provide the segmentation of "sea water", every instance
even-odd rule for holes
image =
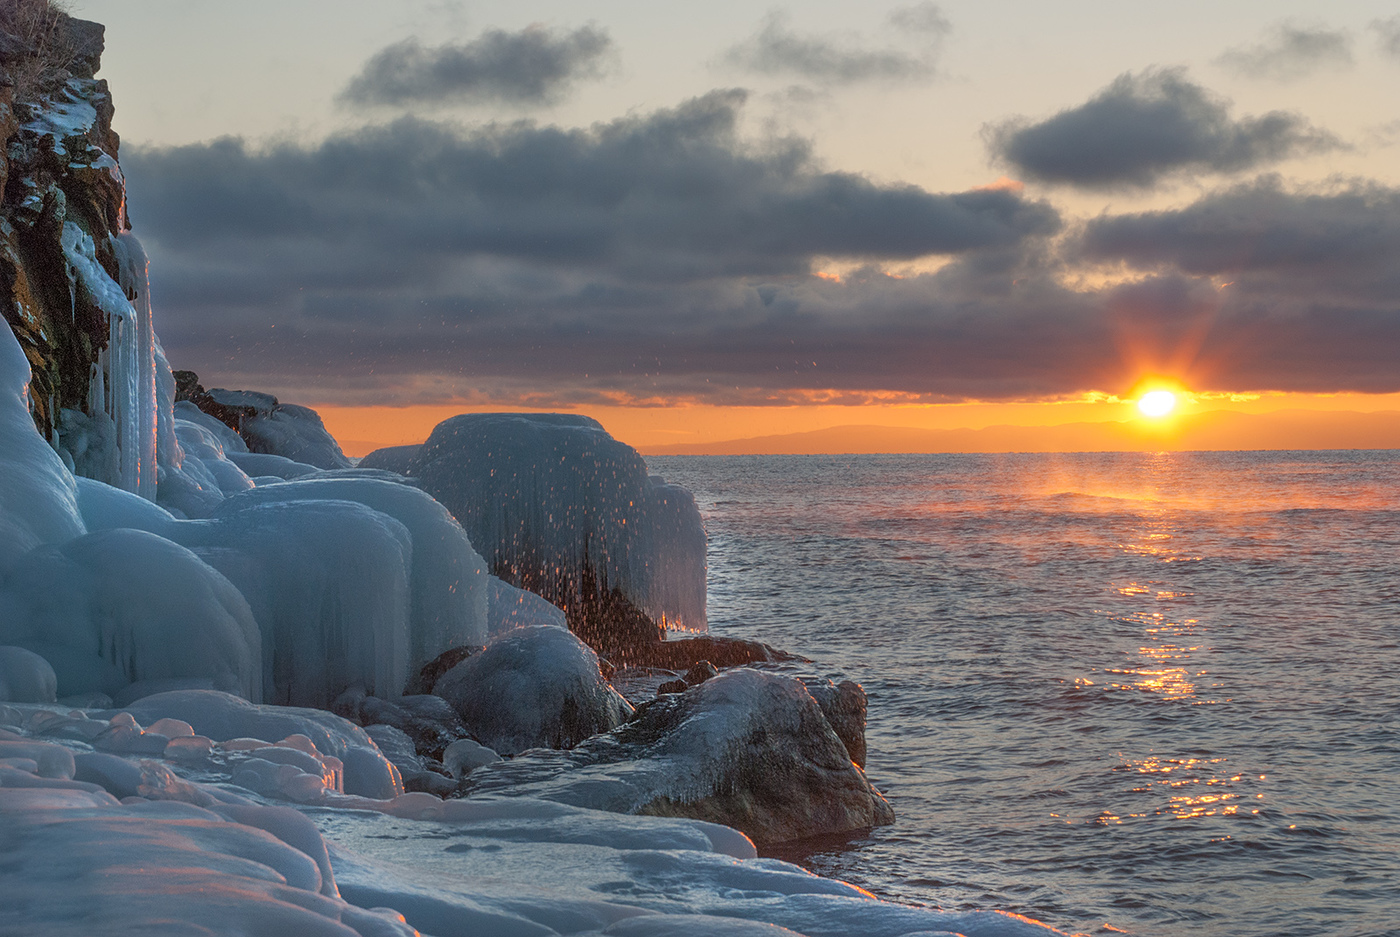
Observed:
[[[868,775],[890,796],[898,822],[845,841],[808,844],[789,857],[892,899],[952,909],[1000,908],[1081,933],[1247,935],[1400,934],[1400,451],[974,455],[653,457],[651,469],[694,491],[709,528],[710,631],[760,639],[809,657],[807,669],[859,680],[870,695]]]

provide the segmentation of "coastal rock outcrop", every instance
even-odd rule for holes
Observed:
[[[477,768],[468,779],[469,792],[533,797],[612,811],[700,819],[733,826],[763,845],[824,834],[847,832],[893,822],[893,811],[854,763],[816,701],[798,679],[740,667],[717,675],[682,693],[668,694],[640,708],[635,719],[607,734],[587,740],[568,752],[530,751],[504,763]]]

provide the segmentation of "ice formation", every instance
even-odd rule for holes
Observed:
[[[585,608],[604,603],[612,589],[650,616],[678,629],[705,629],[705,533],[690,493],[648,476],[642,459],[632,448],[612,438],[594,419],[560,414],[469,414],[452,418],[438,425],[422,448],[382,450],[364,459],[364,466],[401,470],[450,509],[498,576],[547,598],[570,613],[570,623],[578,631]]]

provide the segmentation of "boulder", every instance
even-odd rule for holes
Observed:
[[[480,651],[455,665],[436,681],[432,692],[450,702],[474,737],[503,755],[513,755],[531,748],[569,748],[589,737],[615,728],[631,715],[632,707],[602,676],[597,655],[571,632],[551,626],[532,626],[507,632]]]
[[[609,733],[590,739],[565,752],[529,751],[507,762],[476,768],[465,783],[469,792],[525,796],[616,812],[695,818],[741,829],[758,844],[772,844],[819,835],[844,833],[893,822],[893,810],[856,765],[811,694],[799,679],[739,667],[722,673],[682,693],[669,694],[639,708],[635,719]]]

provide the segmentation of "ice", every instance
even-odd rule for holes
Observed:
[[[299,736],[306,739],[316,752],[339,759],[345,766],[344,789],[347,793],[368,797],[395,796],[403,792],[396,773],[364,730],[343,718],[319,709],[254,704],[229,694],[207,691],[177,691],[144,698],[125,708],[139,723],[146,724],[162,719],[177,719],[192,727],[193,732],[217,742],[239,739],[260,739],[263,745]]]
[[[28,386],[31,376],[30,365],[7,322],[0,331],[0,572],[21,555],[39,545],[65,542],[85,533],[78,506],[77,484],[57,453],[37,432],[28,407]]]
[[[54,702],[57,698],[57,678],[51,665],[42,657],[27,649],[13,646],[0,646],[0,702],[20,702],[31,703]]]
[[[297,462],[309,464],[322,469],[348,468],[351,463],[332,436],[327,432],[319,415],[310,408],[289,404],[278,404],[269,411],[260,411],[242,424],[241,433],[253,452],[279,455]]]
[[[320,471],[316,466],[299,462],[275,454],[227,452],[228,459],[250,476],[255,477],[270,477],[286,480],[314,474]]]
[[[6,643],[24,647],[43,656],[55,669],[60,697],[85,692],[112,693],[136,681],[165,678],[205,678],[218,688],[256,698],[261,695],[262,674],[258,628],[245,600],[229,581],[185,548],[145,531],[120,528],[80,536],[60,545],[37,548],[9,565],[0,588],[0,635]]]
[[[173,404],[173,414],[176,419],[201,426],[211,434],[225,453],[245,453],[249,451],[243,439],[232,429],[215,417],[202,411],[194,404],[187,400]]]
[[[411,640],[409,574],[412,545],[408,530],[395,519],[353,501],[292,501],[225,505],[216,518],[180,522],[168,535],[194,550],[232,581],[248,602],[261,633],[263,695],[250,697],[284,704],[326,706],[349,686],[359,685],[377,696],[392,697],[401,694],[409,675]]]
[[[632,708],[601,675],[597,655],[569,631],[549,626],[533,626],[513,630],[498,637],[482,651],[462,661],[437,680],[432,691],[451,703],[476,738],[501,754],[510,755],[535,747],[568,748],[593,735],[614,728],[631,714]]]
[[[563,610],[534,593],[520,589],[493,576],[489,580],[489,599],[488,632],[493,635],[519,627],[532,626],[550,626],[567,629],[568,625]]]
[[[272,486],[256,488],[228,500],[218,511],[218,517],[228,517],[248,506],[316,500],[353,501],[394,518],[406,528],[411,539],[408,665],[413,672],[450,647],[485,644],[488,631],[489,579],[484,562],[460,527],[443,506],[417,488],[372,478],[323,478],[311,477]],[[402,691],[402,681],[393,693]]]
[[[704,630],[704,529],[692,499],[647,478],[645,465],[634,449],[612,438],[594,419],[567,414],[467,414],[439,423],[426,443],[408,460],[400,448],[369,456],[362,465],[405,471],[453,512],[496,575],[579,614],[615,589],[647,614],[676,628]]]
[[[148,294],[145,288],[145,259],[137,241],[118,238],[112,243],[136,299],[134,304],[96,259],[94,239],[74,222],[65,220],[61,240],[63,252],[74,288],[83,290],[108,318],[108,345],[99,353],[90,387],[86,426],[72,424],[71,431],[85,451],[82,465],[98,479],[154,500],[157,486],[156,431],[155,341]],[[111,422],[112,434],[106,433],[103,417]]]

